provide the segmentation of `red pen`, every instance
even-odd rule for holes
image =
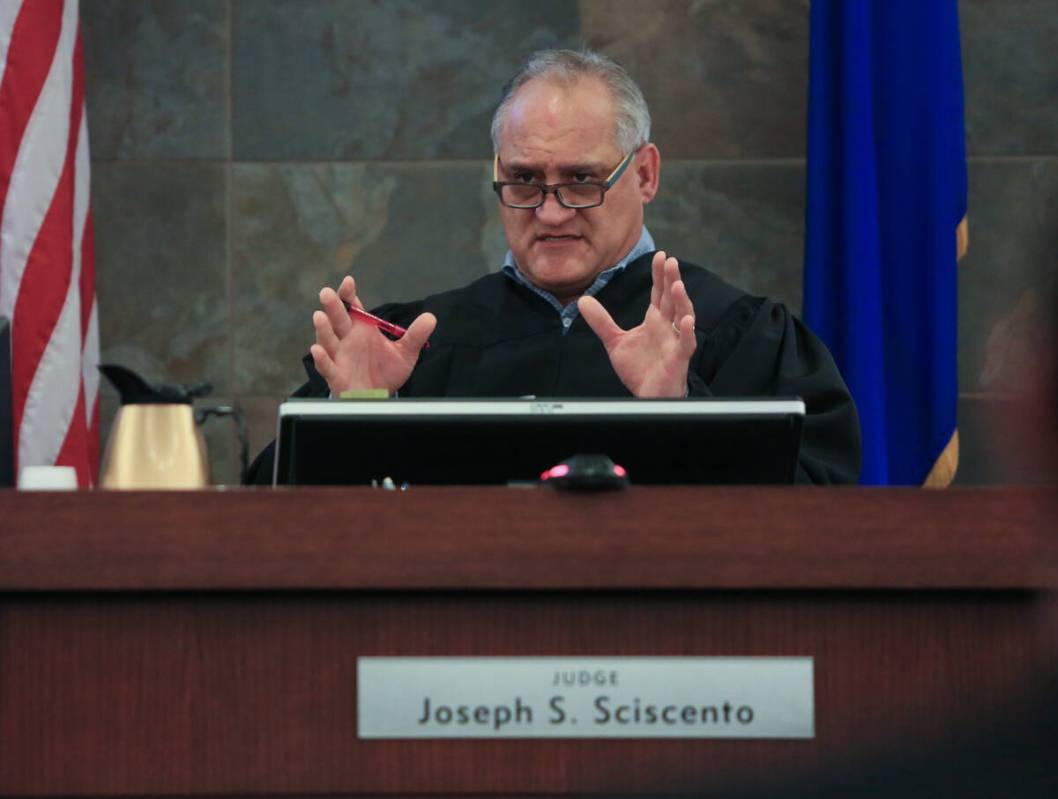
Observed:
[[[405,328],[392,323],[354,306],[349,305],[343,301],[351,317],[361,320],[379,329],[388,334],[397,338],[403,337],[407,332]],[[424,348],[431,347],[428,341],[424,344]]]

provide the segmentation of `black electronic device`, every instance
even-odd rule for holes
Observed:
[[[805,404],[800,399],[697,399],[675,400],[600,399],[488,399],[294,400],[283,403],[279,409],[274,483],[309,485],[367,485],[391,479],[395,484],[497,484],[537,481],[543,471],[575,453],[601,453],[626,469],[630,484],[791,483],[795,473]]]
[[[541,474],[541,482],[552,487],[573,490],[606,490],[623,488],[628,484],[627,471],[604,454],[592,453],[574,455],[547,470]]]

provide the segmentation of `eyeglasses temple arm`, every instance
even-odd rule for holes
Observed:
[[[613,173],[605,181],[606,187],[609,188],[617,181],[630,164],[637,150],[634,150],[629,153],[615,169]]]

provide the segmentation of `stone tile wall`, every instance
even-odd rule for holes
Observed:
[[[662,194],[648,210],[648,224],[661,245],[748,288],[800,307],[804,201],[805,106],[808,53],[808,0],[213,0],[82,0],[93,166],[93,195],[104,358],[129,365],[155,380],[213,382],[216,397],[247,409],[255,452],[273,436],[275,406],[304,379],[299,360],[307,350],[318,289],[352,271],[369,302],[409,299],[464,282],[497,267],[505,248],[489,180],[488,124],[500,87],[526,52],[543,47],[588,45],[621,59],[641,83],[655,116],[654,138],[663,153]],[[1032,427],[1009,425],[1047,352],[1058,259],[1058,72],[1052,44],[1058,36],[1053,0],[961,0],[970,170],[971,248],[960,270],[963,483],[1047,478],[1031,455]],[[229,429],[215,421],[209,434],[217,482],[234,482],[237,468]],[[103,417],[111,418],[117,401],[106,392]]]

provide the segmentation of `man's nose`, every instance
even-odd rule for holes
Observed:
[[[569,220],[572,216],[576,214],[576,210],[565,207],[558,202],[557,195],[553,192],[549,192],[545,194],[543,203],[537,207],[536,212],[539,221],[546,224],[552,225],[561,223]]]

